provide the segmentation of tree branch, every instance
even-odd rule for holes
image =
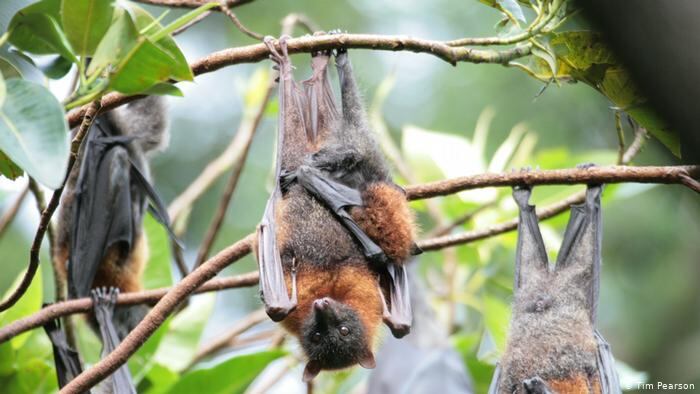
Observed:
[[[46,306],[34,314],[13,322],[5,327],[0,328],[0,344],[22,333],[40,327],[54,319],[78,313],[86,313],[93,309],[92,299],[88,297],[55,303]],[[230,277],[211,279],[195,290],[196,294],[221,290],[253,286],[258,283],[258,271]],[[173,288],[162,288],[137,292],[120,293],[117,299],[117,305],[155,304]]]
[[[211,0],[134,0],[140,3],[158,6],[161,6],[177,8],[190,8],[192,9],[197,8],[205,4],[212,2]],[[253,2],[255,0],[225,0],[226,5],[231,8],[239,6],[245,4]],[[212,10],[220,11],[222,9],[219,7],[214,7]]]
[[[241,32],[250,37],[261,42],[264,36],[264,35],[260,34],[249,29],[245,26],[231,10],[229,6],[225,2],[221,2],[221,4],[219,7],[221,12],[226,15]]]
[[[0,238],[2,236],[9,226],[14,219],[28,193],[29,189],[29,184],[22,189],[22,190],[10,207],[4,213],[0,219]]]
[[[93,119],[100,107],[98,102],[94,102],[86,107],[86,112],[81,125],[71,143],[70,155],[66,172],[66,177],[61,187],[55,190],[48,205],[41,215],[40,221],[30,251],[30,261],[24,276],[17,289],[5,300],[0,303],[0,311],[3,311],[11,307],[21,298],[28,288],[39,266],[39,257],[41,245],[44,236],[50,225],[50,220],[58,205],[68,177],[77,160],[79,148],[84,138],[87,134],[93,121]]]
[[[454,65],[461,62],[506,64],[510,61],[530,54],[531,44],[526,44],[503,50],[475,49],[459,47],[451,47],[440,41],[413,38],[406,36],[375,35],[369,34],[338,34],[333,35],[307,36],[288,40],[288,49],[290,54],[326,50],[341,47],[364,49],[392,51],[407,51],[430,54]],[[258,62],[267,59],[270,54],[265,44],[257,44],[223,50],[211,54],[190,64],[192,71],[196,75],[212,72],[224,67],[237,64]],[[102,107],[107,110],[124,104],[141,96],[128,96],[117,93],[110,93],[102,98]],[[70,111],[66,116],[68,123],[73,127],[78,124],[86,109],[86,105]]]
[[[89,369],[80,374],[63,388],[59,393],[78,393],[85,392],[125,363],[136,351],[155,331],[176,308],[185,299],[206,281],[212,278],[225,267],[241,258],[249,253],[255,240],[255,234],[251,234],[220,252],[184,278],[167,292],[149,312],[144,318],[124,339],[115,350]]]
[[[624,183],[628,182],[670,184],[682,184],[684,177],[696,178],[700,177],[700,166],[649,166],[645,167],[627,166],[607,166],[605,167],[594,167],[583,169],[572,169],[525,171],[506,173],[488,173],[451,179],[407,187],[406,191],[408,200],[417,200],[453,194],[461,191],[479,188],[501,186],[570,184],[595,183]]]

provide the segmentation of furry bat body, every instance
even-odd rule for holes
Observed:
[[[520,210],[516,259],[513,312],[507,346],[488,393],[498,394],[527,393],[534,394],[557,393],[586,393],[609,394],[621,392],[610,347],[594,327],[599,288],[601,235],[601,217],[600,198],[602,185],[588,186],[585,203],[573,207],[556,264],[551,269],[540,232],[534,207],[528,204],[530,188],[517,188],[512,192]]]
[[[300,87],[294,82],[284,37],[279,42],[280,54],[270,39],[265,39],[279,73],[279,133],[275,189],[268,202],[259,230],[257,253],[261,277],[261,295],[268,314],[275,321],[279,321],[299,339],[309,361],[304,372],[304,381],[312,380],[322,369],[338,369],[357,364],[370,369],[375,365],[372,349],[377,329],[383,319],[398,338],[410,330],[411,316],[405,270],[402,265],[415,250],[413,218],[402,190],[391,182],[387,166],[370,130],[346,51],[341,49],[337,53],[336,62],[341,88],[342,111],[337,110],[327,76],[330,52],[312,54],[313,76]]]

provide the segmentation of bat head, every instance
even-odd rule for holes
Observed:
[[[313,301],[311,312],[304,322],[302,327],[301,344],[309,360],[304,372],[304,381],[310,381],[323,369],[341,369],[358,363],[365,368],[374,368],[375,362],[367,332],[357,312],[348,306],[331,298],[325,297]]]

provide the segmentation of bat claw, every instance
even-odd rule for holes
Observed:
[[[581,163],[577,165],[576,164],[576,168],[584,170],[596,167],[596,164],[592,162],[587,162],[585,163]]]
[[[275,322],[279,322],[283,320],[292,312],[296,309],[296,304],[291,304],[291,303],[285,306],[266,306],[266,312],[269,317]]]
[[[411,329],[411,325],[407,323],[398,322],[394,321],[391,317],[384,316],[383,321],[389,328],[395,338],[399,339],[409,334]]]

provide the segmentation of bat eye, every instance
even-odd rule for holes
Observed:
[[[346,336],[348,335],[350,331],[347,327],[343,326],[341,326],[339,330],[339,331],[342,336]]]
[[[315,342],[319,342],[321,340],[322,336],[322,334],[318,331],[316,331],[313,335],[312,340]]]

